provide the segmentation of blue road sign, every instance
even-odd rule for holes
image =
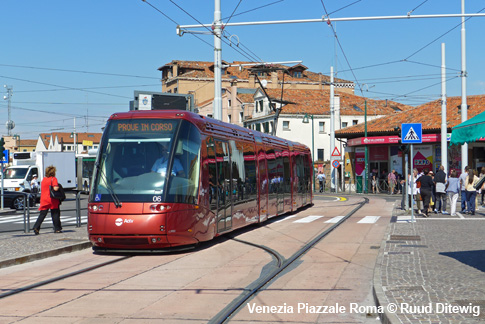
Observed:
[[[9,150],[5,150],[3,151],[4,155],[3,159],[0,160],[0,163],[8,163],[9,159]]]
[[[420,123],[410,123],[406,124],[401,124],[401,143],[406,144],[411,144],[422,143],[422,124]]]

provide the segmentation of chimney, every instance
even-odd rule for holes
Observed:
[[[278,88],[278,73],[277,71],[273,71],[272,73],[271,71],[271,76],[272,88]]]
[[[255,76],[252,74],[250,74],[249,77],[249,83],[248,87],[251,88],[256,88],[255,83]]]

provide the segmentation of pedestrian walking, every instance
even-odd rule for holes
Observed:
[[[388,181],[390,193],[391,195],[394,194],[394,190],[396,185],[396,179],[395,170],[392,170],[388,175]]]
[[[33,197],[33,206],[35,206],[36,205],[37,195],[39,191],[39,185],[37,173],[32,176],[32,179],[30,185],[31,189],[31,193]]]
[[[415,179],[414,179],[416,186],[417,190],[416,199],[416,203],[418,211],[418,214],[421,215],[423,214],[421,210],[421,208],[422,198],[420,192],[420,187],[421,183],[417,184],[417,180],[424,174],[422,171],[420,173],[417,169],[413,169],[413,174],[415,174]]]
[[[475,172],[472,168],[468,170],[468,175],[465,181],[466,196],[467,204],[467,208],[466,213],[468,214],[475,215],[475,201],[477,193],[475,186],[478,183],[479,179],[475,174]]]
[[[434,178],[435,187],[436,193],[436,203],[437,211],[438,213],[447,214],[446,210],[447,198],[446,189],[447,177],[445,172],[444,171],[444,166],[440,166],[440,167]]]
[[[429,172],[427,168],[423,169],[424,174],[416,181],[420,183],[420,192],[423,202],[423,209],[424,217],[428,217],[429,210],[431,197],[434,183],[433,184],[433,180],[431,176],[429,176]]]
[[[450,202],[450,208],[451,216],[457,216],[456,213],[456,206],[460,190],[460,187],[459,180],[457,177],[457,172],[453,169],[448,180],[446,184],[446,190],[448,198]]]
[[[320,193],[324,192],[325,190],[325,185],[326,177],[323,171],[319,171],[319,174],[317,176],[318,182],[319,180],[320,189]]]
[[[411,204],[411,195],[414,196],[414,201],[416,202],[418,210],[418,214],[420,214],[420,205],[419,201],[420,197],[418,197],[419,190],[417,186],[418,171],[417,169],[413,169],[413,173],[408,175],[407,188],[407,192],[408,196],[409,204],[411,208],[415,208]],[[411,181],[413,182],[413,186],[411,190]]]
[[[49,210],[51,211],[51,216],[54,227],[54,233],[62,233],[62,228],[60,218],[60,201],[51,197],[50,190],[51,185],[54,191],[59,191],[59,184],[57,178],[55,177],[56,173],[56,168],[52,165],[47,167],[45,171],[45,175],[41,183],[41,193],[40,204],[39,209],[40,213],[36,222],[33,228],[35,235],[38,235],[40,231],[40,228]]]
[[[372,173],[371,185],[373,194],[378,193],[379,191],[377,185],[378,178],[377,180],[376,178],[376,174],[374,173]]]
[[[484,199],[485,193],[485,183],[481,186],[480,190],[481,196],[481,206],[484,207],[485,207],[485,203]],[[484,177],[485,177],[485,167],[483,167],[481,168],[480,179]]]
[[[459,178],[460,185],[461,205],[461,211],[463,214],[466,210],[467,203],[466,194],[466,178],[468,175],[469,166],[465,166],[464,171],[465,172],[462,172]]]
[[[434,180],[434,175],[433,171],[429,171],[428,174],[431,178],[433,182],[431,193],[430,204],[430,212],[433,212],[438,213],[437,209],[436,208],[436,188]]]

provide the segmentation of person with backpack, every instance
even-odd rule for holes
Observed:
[[[62,228],[60,218],[60,211],[59,207],[61,203],[62,197],[58,199],[51,197],[56,194],[54,192],[62,191],[62,187],[58,182],[57,178],[55,177],[56,173],[56,168],[52,165],[47,167],[45,171],[45,175],[41,183],[41,193],[40,204],[39,209],[40,213],[35,224],[33,228],[34,234],[39,236],[40,228],[49,210],[51,211],[51,216],[54,227],[54,233],[62,233]]]

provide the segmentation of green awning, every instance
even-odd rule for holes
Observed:
[[[481,138],[485,138],[485,112],[482,112],[474,117],[452,128],[451,138],[450,145],[461,145],[465,143],[473,142],[477,141]]]

